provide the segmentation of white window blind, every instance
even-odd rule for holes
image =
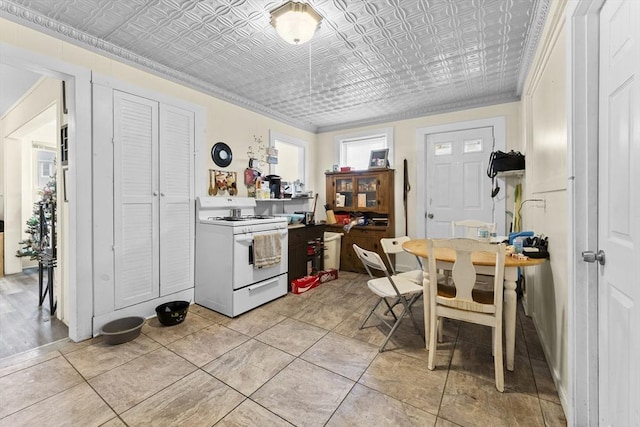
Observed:
[[[369,162],[372,150],[389,149],[388,158],[391,167],[393,167],[393,128],[384,128],[380,129],[362,132],[355,134],[343,135],[335,137],[337,163],[341,166],[349,166],[357,170],[365,170],[369,168]]]

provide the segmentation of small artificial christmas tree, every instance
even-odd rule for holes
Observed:
[[[30,257],[31,260],[37,260],[40,254],[45,248],[41,240],[40,225],[40,205],[44,203],[45,209],[45,216],[48,221],[54,213],[50,210],[55,209],[56,195],[56,177],[54,174],[47,183],[38,193],[41,197],[40,201],[34,204],[32,216],[26,221],[27,229],[24,230],[28,235],[25,239],[19,242],[23,247],[16,252],[16,257]],[[44,237],[46,242],[47,236]]]

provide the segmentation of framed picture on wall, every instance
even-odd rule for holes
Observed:
[[[389,149],[387,147],[386,149],[374,150],[371,151],[369,163],[369,169],[386,168],[388,167],[388,153]]]

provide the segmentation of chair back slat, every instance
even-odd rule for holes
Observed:
[[[448,248],[456,251],[456,259],[452,271],[452,284],[456,289],[456,295],[451,298],[438,298],[436,289],[430,290],[432,297],[448,301],[448,305],[462,307],[466,310],[482,312],[502,310],[502,299],[506,249],[504,244],[492,244],[471,239],[461,238],[448,239],[427,240],[427,249],[429,253],[438,248]],[[476,280],[476,270],[472,263],[472,252],[484,252],[495,253],[496,259],[493,282],[494,300],[495,309],[489,309],[486,305],[473,300],[473,290]],[[436,271],[436,262],[435,257],[429,257],[429,272]]]
[[[471,260],[471,252],[467,251],[457,251],[457,257],[453,267],[451,276],[456,290],[456,294],[455,298],[467,301],[473,301],[472,293],[476,280],[476,271]]]

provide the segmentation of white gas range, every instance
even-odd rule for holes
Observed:
[[[288,239],[287,218],[255,215],[256,199],[243,197],[198,197],[196,204],[196,219],[195,302],[201,305],[228,316],[234,317],[287,293]],[[278,239],[280,248],[280,262],[260,268],[254,267],[254,237],[258,235],[266,235]]]

